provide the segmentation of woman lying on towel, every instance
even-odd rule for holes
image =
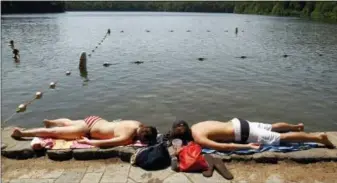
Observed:
[[[325,133],[313,134],[302,132],[304,128],[303,124],[293,125],[283,122],[272,124],[267,124],[255,122],[251,122],[238,118],[234,118],[228,122],[212,121],[205,121],[194,124],[191,128],[193,139],[199,144],[204,147],[220,151],[228,151],[244,149],[259,149],[261,144],[278,145],[282,142],[314,142],[323,144],[329,148],[335,148]],[[289,132],[287,133],[278,133],[280,132]],[[238,143],[231,143],[236,142]]]
[[[38,128],[25,130],[21,130],[17,128],[13,130],[12,136],[13,138],[30,137],[37,137],[54,138],[70,140],[74,140],[78,139],[78,142],[81,143],[88,144],[99,147],[111,147],[132,144],[134,140],[138,139],[143,143],[151,144],[156,142],[157,132],[156,128],[151,126],[145,126],[141,123],[137,121],[128,120],[124,120],[116,122],[109,122],[97,116],[90,116],[82,120],[72,120],[64,118],[57,119],[53,120],[44,120],[44,124],[46,128]]]

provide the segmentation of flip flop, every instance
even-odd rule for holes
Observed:
[[[204,154],[204,157],[209,166],[207,170],[202,172],[203,176],[206,177],[212,177],[214,170],[214,161],[213,157],[209,154]]]
[[[213,158],[215,168],[219,174],[223,176],[224,178],[228,180],[232,180],[234,178],[230,171],[227,168],[221,158]]]

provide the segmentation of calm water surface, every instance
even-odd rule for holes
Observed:
[[[161,131],[166,131],[175,119],[186,119],[190,124],[207,119],[226,120],[236,116],[253,121],[272,122],[277,121],[304,122],[308,131],[329,130],[337,130],[337,25],[312,22],[295,18],[226,14],[184,13],[72,12],[60,14],[13,15],[3,16],[1,24],[2,31],[1,66],[2,79],[1,100],[2,120],[10,116],[19,104],[31,99],[38,90],[47,91],[42,98],[29,106],[26,112],[15,115],[6,125],[19,125],[25,127],[39,126],[44,118],[51,118],[67,117],[73,119],[83,118],[87,115],[99,115],[108,120],[119,119],[134,119],[157,126]],[[98,45],[98,47],[88,61],[88,82],[81,76],[78,69],[79,56],[82,50],[88,53]],[[13,62],[11,50],[8,44],[12,38],[15,42],[15,46],[20,50],[21,60],[20,64]],[[109,27],[112,33],[102,44],[97,45]],[[48,90],[51,81],[58,81],[56,90]],[[113,63],[110,67],[102,67],[103,62]],[[130,62],[139,60],[145,63],[137,65]],[[238,35],[233,34],[236,26],[240,29]],[[203,62],[198,61],[197,57],[206,57]],[[69,76],[64,75],[67,70],[73,73]],[[290,56],[286,58],[281,56],[285,54]],[[237,58],[246,55],[246,59]]]

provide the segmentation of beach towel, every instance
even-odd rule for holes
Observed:
[[[317,147],[319,145],[316,143],[307,142],[305,143],[283,143],[278,146],[274,145],[264,145],[259,149],[258,150],[254,149],[243,150],[229,151],[220,152],[212,149],[204,148],[203,148],[202,152],[206,154],[211,154],[228,155],[233,154],[244,155],[248,155],[256,153],[267,152],[265,151],[274,152],[283,152],[283,153],[296,151],[305,150],[306,150]]]
[[[37,150],[44,149],[42,148],[49,149],[57,150],[62,149],[80,149],[92,148],[96,147],[88,144],[86,144],[78,143],[77,140],[68,140],[58,139],[46,138],[34,137],[31,142],[31,145],[32,149]],[[136,147],[146,147],[149,145],[147,144],[142,143],[138,140],[131,144],[127,146]]]

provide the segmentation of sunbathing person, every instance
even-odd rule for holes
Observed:
[[[131,144],[134,140],[139,139],[143,143],[147,143],[151,144],[156,142],[157,132],[156,128],[149,126],[145,126],[141,123],[137,121],[129,120],[124,120],[117,122],[109,122],[97,116],[90,116],[82,120],[72,120],[64,118],[57,119],[53,120],[44,120],[45,128],[38,128],[25,130],[21,130],[17,128],[13,130],[12,136],[13,138],[28,137],[46,137],[64,139],[69,140],[73,140],[78,139],[78,142],[88,144],[99,147],[110,147],[123,145],[127,145]]]
[[[244,149],[259,149],[261,144],[278,145],[282,142],[312,142],[321,143],[329,148],[333,148],[334,146],[330,141],[325,133],[313,134],[302,132],[304,128],[303,124],[293,125],[283,122],[272,124],[266,124],[254,122],[250,122],[242,119],[234,118],[228,122],[212,121],[205,121],[194,124],[191,128],[193,139],[199,144],[204,147],[214,149],[220,151],[228,151]],[[282,133],[277,132],[284,132],[287,131],[294,131],[296,132]]]

